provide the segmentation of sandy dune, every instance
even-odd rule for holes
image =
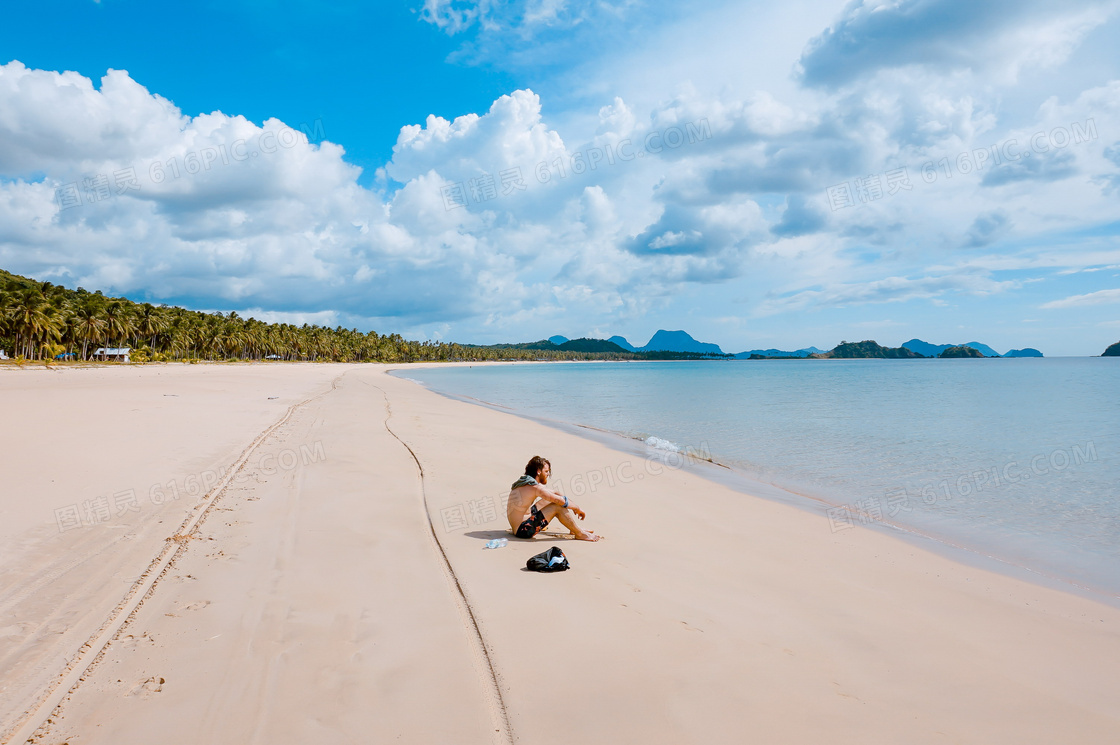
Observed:
[[[0,370],[0,388],[9,422],[29,422],[5,431],[4,553],[0,577],[0,724],[4,742],[47,719],[38,743],[499,743],[740,742],[795,743],[1113,743],[1120,734],[1120,610],[954,562],[869,530],[830,531],[826,520],[781,504],[744,496],[634,449],[619,450],[500,412],[445,399],[373,366],[160,366],[62,372]],[[548,536],[483,551],[486,539],[506,534],[503,495],[530,455],[543,454],[605,540],[595,545],[565,540],[555,524]],[[244,464],[221,492],[114,509],[112,519],[61,531],[55,510],[96,497],[226,470],[241,457]],[[108,645],[88,651],[72,674],[85,673],[54,713],[37,703],[167,546],[167,568]],[[571,572],[542,576],[523,571],[524,559],[558,541],[574,565]],[[168,543],[182,522],[203,512],[193,534]]]

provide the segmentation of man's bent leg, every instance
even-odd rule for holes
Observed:
[[[575,538],[581,540],[596,541],[600,538],[592,531],[583,530],[578,524],[578,519],[574,512],[569,508],[565,508],[554,503],[550,503],[540,510],[544,516],[550,520],[554,518],[558,519],[572,534]]]

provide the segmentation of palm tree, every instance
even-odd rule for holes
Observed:
[[[163,331],[167,326],[167,321],[161,309],[157,308],[150,303],[144,303],[140,307],[136,317],[135,332],[141,336],[149,338],[149,346],[154,349],[156,335]]]
[[[177,308],[172,310],[166,329],[168,340],[168,351],[172,356],[181,355],[189,345],[190,337],[190,319],[182,309]]]
[[[43,295],[37,289],[29,288],[15,299],[14,305],[9,314],[15,334],[18,353],[28,358],[34,358],[36,354],[35,343],[55,321],[52,312],[52,307]]]
[[[105,309],[104,316],[106,327],[106,333],[110,346],[115,339],[120,341],[114,346],[119,347],[134,329],[131,312],[126,300],[112,300]]]
[[[223,333],[218,321],[211,321],[207,325],[200,329],[199,346],[199,350],[203,356],[209,359],[215,359],[223,344]]]
[[[40,330],[40,344],[42,351],[52,357],[59,352],[52,352],[54,346],[61,341],[66,327],[66,318],[62,309],[49,303],[43,311],[47,319]]]
[[[87,355],[89,342],[99,339],[106,326],[106,322],[102,319],[103,307],[95,296],[88,296],[74,310],[73,314],[75,318],[75,336],[82,341],[82,360],[87,359]]]
[[[14,307],[13,296],[7,292],[0,291],[0,339],[5,339],[10,335],[14,336],[14,329],[12,320],[10,315]],[[15,356],[15,351],[13,347],[13,356]]]

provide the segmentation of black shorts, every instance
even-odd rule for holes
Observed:
[[[531,516],[522,522],[515,533],[515,537],[526,539],[534,537],[537,533],[541,532],[548,525],[549,521],[534,504],[531,508]]]

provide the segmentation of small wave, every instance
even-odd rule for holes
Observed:
[[[643,441],[649,447],[670,452],[680,452],[680,447],[673,442],[660,438],[654,436],[650,436]]]

